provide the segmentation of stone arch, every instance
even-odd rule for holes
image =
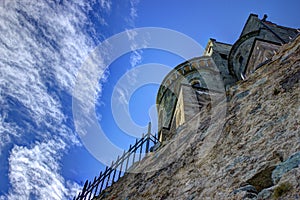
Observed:
[[[232,48],[229,54],[228,62],[228,66],[229,72],[233,75],[239,80],[243,79],[243,74],[245,70],[251,48],[255,38],[260,35],[260,30],[256,31],[254,31],[244,35],[237,40],[232,47]]]
[[[198,79],[192,79],[190,82],[191,87],[194,88],[200,88],[201,86],[201,81]]]

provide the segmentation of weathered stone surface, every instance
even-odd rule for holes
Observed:
[[[269,187],[271,188],[267,188],[263,190],[258,194],[257,199],[258,200],[266,200],[272,198],[274,190],[274,187]]]
[[[280,197],[282,199],[300,199],[300,187],[299,189],[300,183],[300,167],[293,169],[288,172],[284,174],[278,183],[275,187],[274,192],[278,191],[279,188],[285,185],[290,185],[287,187],[289,187],[287,191],[283,192]],[[273,197],[275,196],[273,192]],[[282,192],[282,189],[281,190]]]
[[[278,183],[278,182],[282,176],[286,173],[299,166],[300,166],[300,152],[298,152],[294,154],[285,161],[278,165],[272,173],[272,178],[274,183]]]
[[[241,187],[233,191],[233,195],[238,195],[242,196],[243,199],[247,199],[245,198],[252,199],[256,199],[257,197],[257,193],[258,193],[255,187],[251,185],[248,185]],[[239,194],[240,193],[242,194]]]
[[[128,173],[117,182],[105,190],[105,196],[101,195],[96,199],[128,199],[132,200],[149,199],[168,199],[172,200],[189,199],[272,199],[276,198],[283,199],[300,199],[300,167],[294,167],[281,173],[273,184],[269,185],[267,180],[272,179],[272,173],[290,161],[295,153],[300,151],[300,106],[299,99],[300,91],[298,74],[300,70],[300,36],[294,42],[284,45],[277,54],[273,57],[272,61],[261,67],[245,80],[230,88],[228,95],[230,100],[227,105],[227,114],[225,118],[218,118],[226,101],[222,101],[210,111],[200,113],[188,123],[184,124],[182,129],[171,140],[164,142],[158,150],[150,154],[132,170],[133,173]],[[221,128],[217,125],[225,123]],[[208,128],[203,125],[209,123]],[[248,190],[244,188],[248,185]]]

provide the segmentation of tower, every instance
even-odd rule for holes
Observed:
[[[219,94],[225,94],[229,87],[235,84],[237,81],[245,79],[253,73],[261,66],[267,62],[269,62],[280,46],[289,42],[299,34],[299,30],[292,28],[280,26],[267,20],[267,15],[264,15],[263,19],[259,19],[257,14],[250,14],[239,38],[233,45],[219,42],[214,39],[210,39],[207,44],[203,55],[189,60],[175,67],[164,79],[159,89],[156,100],[159,124],[158,122],[159,139],[161,142],[170,139],[180,128],[180,127],[190,120],[206,106],[211,103],[212,97],[216,99]]]

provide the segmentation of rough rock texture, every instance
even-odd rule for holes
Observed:
[[[295,41],[282,47],[278,53],[273,57],[272,61],[260,68],[246,80],[238,83],[229,90],[227,103],[221,98],[218,105],[207,105],[206,110],[196,116],[176,133],[173,139],[161,145],[159,149],[149,155],[132,169],[132,173],[127,174],[100,195],[97,199],[192,199],[300,199],[300,105],[299,101],[300,93],[299,81],[300,77],[300,36]]]

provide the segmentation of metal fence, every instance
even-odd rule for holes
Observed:
[[[149,123],[148,129],[148,133],[143,135],[141,139],[137,140],[133,146],[131,144],[127,152],[125,150],[122,156],[118,156],[117,160],[115,162],[113,161],[110,167],[107,166],[105,170],[100,172],[99,177],[96,176],[92,182],[87,180],[84,185],[82,190],[73,200],[89,200],[96,196],[100,195],[102,191],[116,182],[127,172],[129,168],[135,164],[136,162],[140,162],[149,151],[153,149],[154,145],[158,143],[158,137],[156,134],[154,135],[151,134],[151,124]]]

